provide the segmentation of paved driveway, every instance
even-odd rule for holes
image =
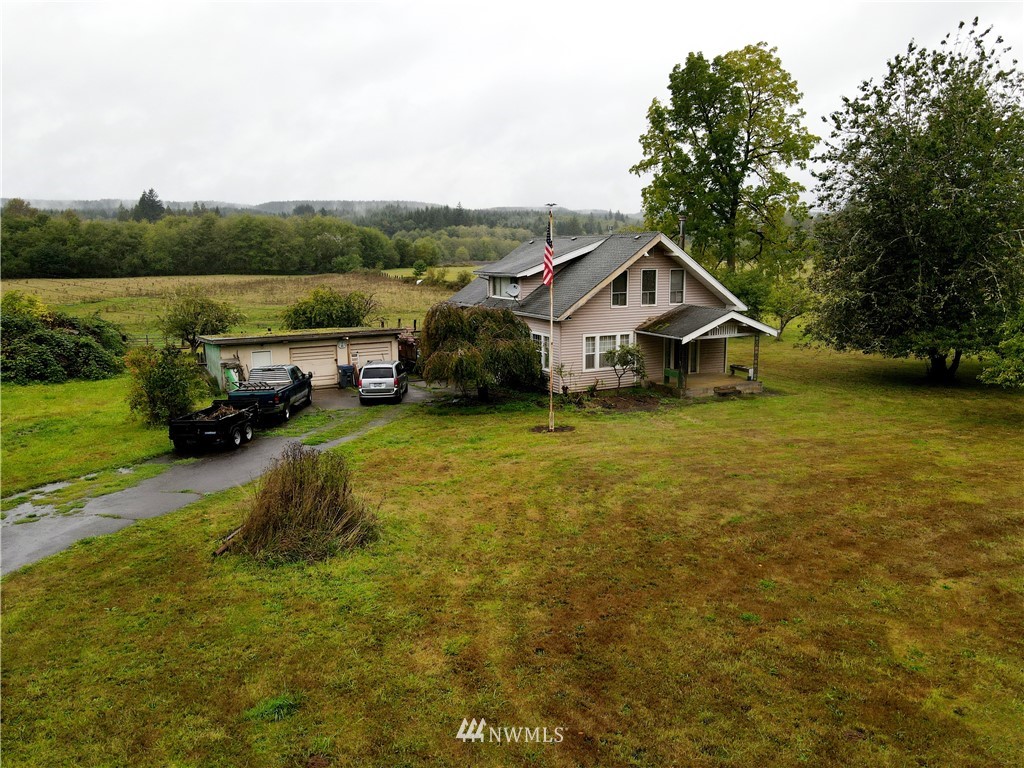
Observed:
[[[26,505],[9,511],[2,525],[0,540],[0,573],[5,574],[64,549],[80,539],[115,532],[138,520],[163,515],[200,499],[206,494],[245,484],[263,474],[281,453],[287,443],[298,438],[259,435],[255,440],[232,451],[214,451],[189,464],[174,464],[175,457],[169,454],[151,462],[172,465],[159,475],[124,490],[88,500],[82,509],[67,515],[54,514],[51,508]],[[321,408],[360,408],[356,390],[321,389],[314,391],[314,406]],[[356,432],[316,447],[321,450],[356,439],[372,429],[393,420],[400,414],[400,408],[375,405],[365,407],[380,411],[380,416]],[[428,401],[438,391],[412,385],[402,405]],[[51,512],[32,523],[15,524],[29,512],[40,513]]]

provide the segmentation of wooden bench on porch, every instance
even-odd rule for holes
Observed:
[[[730,376],[735,375],[736,371],[741,371],[749,375],[752,370],[752,366],[743,365],[737,364],[729,364]]]

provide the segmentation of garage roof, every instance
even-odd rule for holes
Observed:
[[[203,336],[199,337],[200,342],[218,346],[227,346],[257,343],[326,340],[381,336],[398,337],[404,329],[392,328],[352,327],[350,328],[334,328],[297,330],[252,334],[226,334]]]

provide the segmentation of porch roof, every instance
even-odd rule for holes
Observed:
[[[636,329],[636,333],[652,336],[677,339],[684,343],[700,338],[731,321],[736,322],[736,332],[713,334],[717,337],[748,335],[755,333],[765,333],[772,336],[778,336],[778,330],[745,316],[734,310],[684,304],[639,325]]]

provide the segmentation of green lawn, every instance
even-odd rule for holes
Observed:
[[[130,415],[126,401],[127,376],[100,381],[80,381],[57,385],[0,385],[0,461],[2,465],[2,492],[5,496],[50,482],[75,478],[90,473],[136,463],[171,450],[166,428],[146,427],[142,421]]]
[[[93,539],[3,580],[3,761],[9,766],[628,765],[1018,766],[1024,762],[1024,459],[1024,399],[971,384],[949,389],[922,387],[920,365],[797,349],[788,341],[762,344],[762,371],[771,392],[758,398],[689,404],[668,401],[655,412],[572,411],[557,416],[576,431],[554,435],[531,433],[547,414],[528,402],[470,411],[421,408],[340,448],[351,458],[361,493],[380,509],[382,536],[365,550],[315,565],[270,568],[236,557],[210,558],[219,538],[239,524],[250,490],[233,490],[111,536]],[[561,744],[473,744],[455,740],[462,718],[482,718],[495,727],[563,727]],[[731,344],[731,359],[744,360],[743,344]]]

